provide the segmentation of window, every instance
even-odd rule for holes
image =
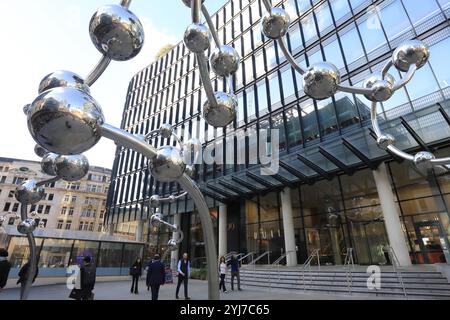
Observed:
[[[79,228],[77,229],[82,230],[83,230],[84,223],[82,220],[79,224]]]
[[[334,16],[335,20],[337,21],[343,17],[348,13],[350,12],[350,9],[347,0],[333,0],[335,1],[330,1],[331,6]]]
[[[13,198],[15,193],[14,190],[10,190],[8,196],[9,198]]]
[[[97,229],[98,232],[101,232],[103,227],[103,226],[100,222]]]
[[[288,69],[282,72],[281,77],[282,87],[284,96],[284,100],[290,97],[291,95],[295,94],[294,82],[292,74],[292,68],[289,67]]]
[[[40,220],[42,221],[42,224],[44,228],[47,226],[47,221],[49,220],[45,219]]]
[[[443,89],[450,86],[450,74],[447,68],[441,67],[447,65],[448,61],[448,53],[450,50],[450,38],[446,38],[430,47],[430,63],[436,76],[440,86]]]
[[[343,68],[344,66],[344,62],[342,56],[341,50],[340,49],[338,40],[337,39],[323,47],[325,55],[326,61],[330,61],[331,62],[339,69]]]
[[[43,212],[44,206],[45,205],[38,205],[37,213],[38,212],[40,214]]]
[[[411,27],[407,16],[400,1],[397,1],[382,9],[379,15],[383,25],[386,33],[389,40],[391,40],[410,29]]]
[[[44,214],[49,214],[50,212],[51,207],[52,206],[49,205],[45,206],[45,209]]]
[[[67,203],[68,201],[69,203],[70,195],[66,194],[64,197],[63,201]]]
[[[60,214],[63,215],[65,215],[67,212],[67,208],[66,207],[62,207]]]
[[[312,13],[311,13],[301,20],[301,24],[303,31],[305,42],[306,44],[310,40],[317,36],[317,33]]]
[[[315,10],[319,31],[323,36],[323,31],[330,27],[333,23],[329,7],[327,3],[325,1],[325,3],[321,5]]]
[[[49,194],[48,196],[48,200],[51,201],[54,199],[54,194]]]
[[[89,224],[89,231],[94,231],[94,224],[95,223],[91,222]]]
[[[69,216],[73,216],[74,212],[74,207],[70,207],[68,214]]]
[[[360,42],[358,34],[356,29],[352,29],[347,32],[341,36],[342,45],[343,49],[346,59],[347,63],[349,64],[355,61],[364,56],[364,53],[363,48]]]
[[[280,102],[281,98],[280,93],[279,82],[277,73],[275,73],[275,77],[274,75],[269,81],[270,95],[271,104],[272,106],[277,103]],[[263,110],[261,107],[260,110]],[[259,94],[258,97],[259,99]]]
[[[72,196],[71,201],[71,203],[75,203],[77,198],[76,196]]]
[[[5,183],[6,179],[6,176],[1,176],[0,179],[0,183]]]
[[[58,220],[57,224],[56,229],[62,229],[63,227],[63,220]]]
[[[437,91],[439,87],[435,79],[430,67],[427,62],[418,72],[416,72],[413,78],[406,87],[410,97],[412,101],[413,100],[417,99],[433,92]]]
[[[14,177],[13,180],[13,184],[19,185],[20,184],[24,181],[26,180],[26,178],[18,177]]]
[[[72,221],[70,220],[69,219],[66,223],[65,228],[66,230],[70,230],[71,228]]]
[[[363,21],[358,24],[358,26],[361,36],[363,42],[367,53],[369,53],[373,51],[381,46],[386,43],[386,39],[383,32],[378,16],[375,12],[374,14],[369,15],[368,19]]]
[[[8,220],[8,225],[14,225],[16,219],[14,218],[16,217],[10,217]]]
[[[19,208],[19,203],[14,203],[13,205],[12,212],[17,212]]]
[[[410,18],[414,26],[415,25],[420,24],[425,20],[436,14],[440,10],[437,4],[434,0],[425,1],[421,0],[403,0],[403,3]]]

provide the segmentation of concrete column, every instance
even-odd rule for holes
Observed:
[[[172,271],[176,270],[177,266],[178,259],[179,253],[179,249],[178,249],[171,252],[171,259],[170,264]],[[181,227],[181,213],[178,213],[174,215],[174,224]],[[176,232],[173,232],[172,237],[176,237],[177,236]],[[181,246],[181,243],[180,242],[179,247]]]
[[[143,240],[143,231],[144,221],[142,220],[138,220],[137,223],[135,235],[136,241],[142,242]]]
[[[222,205],[220,206],[219,207],[219,213],[218,218],[219,216],[218,236],[219,240],[218,241],[219,249],[218,251],[219,257],[226,254],[227,252],[227,207],[226,205]]]
[[[377,170],[373,170],[373,174],[380,201],[380,203],[384,219],[386,229],[390,245],[393,249],[399,261],[400,266],[407,266],[411,265],[411,261],[405,237],[401,226],[401,222],[399,216],[399,210],[397,205],[395,202],[395,198],[391,186],[385,163],[381,163]]]
[[[294,223],[293,219],[292,210],[291,191],[289,187],[287,187],[282,191],[280,192],[281,204],[281,208],[283,220],[284,235],[285,243],[286,255],[287,266],[297,266],[297,257],[295,240]]]

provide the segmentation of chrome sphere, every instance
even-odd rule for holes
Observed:
[[[127,9],[119,5],[106,5],[99,8],[90,20],[89,31],[91,39],[95,46],[100,52],[113,60],[120,61],[124,61],[134,58],[141,50],[144,43],[144,29],[137,16]]]
[[[187,165],[186,168],[185,173],[191,178],[195,178],[196,171],[194,166],[192,165]]]
[[[17,227],[18,232],[22,234],[29,234],[33,232],[36,228],[36,222],[34,219],[30,218],[29,218],[22,221],[20,222]]]
[[[155,208],[159,206],[160,204],[160,199],[159,195],[154,195],[150,197],[149,202],[150,206]]]
[[[38,144],[52,152],[60,154],[79,154],[91,148],[98,142],[101,137],[100,128],[104,121],[104,117],[101,109],[97,102],[88,94],[77,89],[67,87],[65,88],[57,88],[46,91],[37,97],[34,101],[28,114],[28,127],[30,132],[34,139]]]
[[[223,45],[219,47],[221,48],[216,48],[211,55],[210,60],[210,64],[212,69],[217,75],[222,76],[228,76],[235,73],[238,70],[240,62],[240,57],[237,51],[232,47],[227,45]]]
[[[382,102],[387,100],[392,97],[394,93],[393,86],[394,88],[395,79],[392,75],[388,74],[385,75],[384,80],[381,73],[373,73],[368,79],[363,82],[363,87],[372,90],[371,95],[363,95],[369,100],[375,102]]]
[[[186,46],[191,52],[195,53],[199,53],[203,52],[209,48],[211,40],[211,35],[209,30],[204,24],[198,23],[200,24],[191,24],[186,30],[184,34],[184,42]]]
[[[275,7],[262,18],[261,24],[262,28],[261,28],[264,35],[271,39],[277,39],[282,37],[286,34],[288,29],[290,25],[290,18],[287,12],[283,8]]]
[[[57,176],[66,181],[77,181],[81,179],[88,173],[89,169],[89,163],[87,158],[84,155],[81,154],[77,155],[61,155],[56,158],[55,163],[56,170]]]
[[[385,150],[387,149],[389,145],[391,145],[395,144],[395,139],[392,135],[388,134],[383,134],[377,138],[377,144],[380,148]]]
[[[340,80],[340,74],[337,68],[333,64],[326,62],[321,62],[312,65],[307,69],[303,76],[303,86],[305,94],[314,99],[319,100],[325,99],[330,97],[334,95],[337,91]]]
[[[55,162],[56,158],[60,155],[53,153],[48,153],[42,158],[41,163],[41,168],[44,173],[51,176],[57,176]]]
[[[174,203],[176,201],[176,197],[174,195],[170,195],[168,198],[169,203]]]
[[[157,180],[161,182],[171,182],[176,180],[182,176],[185,170],[186,166],[185,162],[183,160],[182,152],[178,149],[172,146],[163,146],[157,149],[157,154],[149,163],[152,176]]]
[[[182,1],[186,6],[190,8],[191,6],[191,0],[182,0]],[[202,0],[202,4],[203,4],[205,0]]]
[[[15,199],[23,205],[30,205],[35,204],[41,200],[45,195],[45,189],[41,186],[37,186],[36,180],[32,179],[31,180],[27,180],[23,182],[16,188],[15,193]]]
[[[414,155],[414,159],[413,161],[416,167],[419,169],[427,170],[432,168],[433,166],[431,162],[431,160],[435,159],[435,156],[430,152],[425,151],[421,151]]]
[[[216,105],[211,104],[210,101],[206,101],[203,107],[203,116],[207,123],[215,127],[225,127],[235,119],[236,115],[236,109],[238,105],[237,99],[235,95],[223,92],[215,92],[215,95],[217,103]]]
[[[43,158],[47,153],[48,155],[49,151],[38,144],[36,144],[34,148],[34,151],[37,156],[41,158]]]
[[[169,240],[168,241],[167,246],[169,251],[174,251],[178,249],[178,244],[176,240],[175,239],[171,239]]]
[[[392,58],[393,63],[397,69],[404,72],[408,71],[409,67],[414,64],[419,68],[421,67],[428,61],[430,54],[429,48],[422,42],[418,40],[410,40],[403,43],[398,47],[394,50]]]
[[[84,80],[78,75],[70,71],[60,70],[62,71],[57,71],[49,74],[42,79],[40,83],[38,92],[39,94],[50,89],[61,87],[70,87],[78,89],[83,91],[89,94],[90,90],[89,86],[85,84]]]
[[[163,221],[162,215],[159,213],[154,213],[150,218],[150,222],[152,226],[158,228],[161,224],[162,219]]]
[[[167,123],[161,126],[159,130],[159,134],[160,134],[162,138],[167,138],[167,139],[171,137],[173,132],[173,126]]]
[[[23,107],[23,111],[25,115],[28,115],[29,109],[30,111],[31,104],[27,104]]]
[[[196,156],[198,161],[199,160],[201,160],[199,156],[198,158],[197,155],[201,156],[200,155],[200,153],[202,149],[202,144],[199,139],[195,138],[191,138],[184,142],[183,148],[183,152],[185,163],[189,164],[190,163],[197,161],[195,160]]]

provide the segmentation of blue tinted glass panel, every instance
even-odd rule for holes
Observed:
[[[316,28],[315,25],[312,13],[311,13],[301,20],[301,24],[303,31],[305,42],[307,42],[311,39],[317,36]]]
[[[413,78],[406,87],[409,94],[412,100],[422,97],[433,92],[437,91],[439,88],[431,69],[428,64],[426,64],[416,72]]]
[[[270,97],[271,103],[272,105],[280,101],[281,100],[279,84],[278,77],[277,75],[269,80]]]
[[[263,115],[261,114],[266,114],[268,109],[267,95],[266,88],[266,84],[265,80],[258,82],[257,85],[258,105],[259,116]]]
[[[443,66],[448,66],[449,62],[450,42],[450,38],[447,38],[430,47],[430,62],[434,72],[438,80],[439,84],[442,89],[450,86],[450,75],[449,68]]]
[[[335,20],[337,21],[351,11],[347,0],[333,0],[335,1],[330,1],[331,6]]]
[[[364,54],[363,48],[360,42],[358,34],[356,29],[352,29],[341,36],[341,40],[343,48],[347,63],[349,64],[355,61],[363,56]]]
[[[414,25],[419,24],[439,12],[440,10],[437,4],[434,0],[429,0],[425,1],[421,0],[403,0],[403,3],[411,20]]]
[[[391,40],[410,29],[411,27],[408,18],[404,9],[400,1],[397,1],[382,9],[379,14],[386,33],[389,40]],[[374,10],[373,15],[378,15]]]
[[[324,46],[325,57],[327,61],[332,63],[339,69],[344,67],[344,63],[339,45],[338,41],[337,39],[332,42]]]
[[[322,35],[324,30],[331,26],[333,23],[331,15],[330,9],[327,3],[324,3],[315,10],[319,31]]]
[[[294,84],[292,74],[292,69],[290,68],[283,72],[282,71],[281,78],[282,88],[284,96],[285,99],[294,94],[295,92]]]
[[[369,53],[374,50],[386,43],[386,39],[382,30],[380,22],[377,15],[372,15],[366,20],[362,22],[358,25],[362,40],[367,53]]]

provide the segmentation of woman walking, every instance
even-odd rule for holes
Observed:
[[[132,277],[131,295],[132,294],[138,294],[138,286],[139,280],[142,274],[142,266],[141,259],[139,258],[137,258],[134,263],[130,269],[130,274]]]
[[[226,269],[227,267],[224,256],[223,255],[220,259],[219,269],[220,273],[220,278],[219,291],[222,287],[224,293],[228,293],[227,292],[225,285]]]

